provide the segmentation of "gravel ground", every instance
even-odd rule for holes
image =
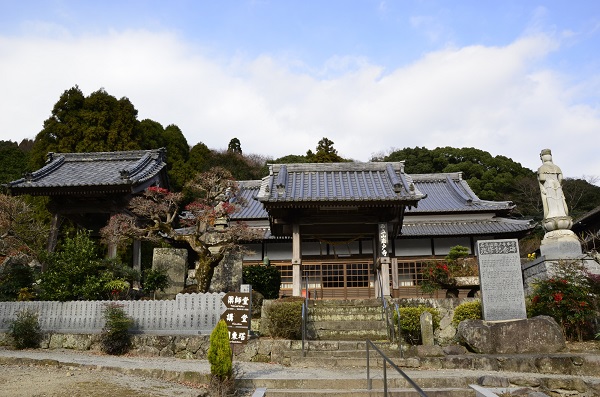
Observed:
[[[210,373],[210,364],[205,360],[190,360],[162,357],[110,356],[98,352],[57,349],[10,350],[0,346],[0,397],[143,397],[191,397],[206,396],[206,375]],[[236,362],[238,377],[256,379],[349,379],[353,378],[366,379],[366,369],[362,368],[290,368],[276,364]],[[408,370],[409,377],[418,372],[420,376],[461,376],[470,371]],[[598,343],[591,342],[587,344],[570,344],[569,350],[598,354]],[[380,370],[372,369],[372,376],[381,377]],[[495,373],[486,371],[475,371],[479,375]],[[529,375],[504,373],[504,376]],[[253,391],[247,390],[244,397],[250,396]],[[562,377],[558,375],[543,375],[549,377]],[[387,373],[391,377],[400,375]]]
[[[204,390],[199,386],[187,385],[135,376],[126,375],[111,371],[102,371],[98,369],[51,365],[0,365],[0,396],[5,397],[107,397],[115,396],[126,397],[170,397],[174,396],[193,397],[204,395]]]
[[[210,373],[210,364],[205,360],[187,360],[171,358],[128,356],[110,356],[99,353],[59,349],[55,350],[11,350],[0,347],[0,397],[110,397],[114,396],[125,397],[192,397],[205,396],[207,386],[203,381],[203,375]],[[240,367],[254,374],[270,373],[273,369],[276,373],[282,366],[258,363],[242,363]],[[190,381],[180,380],[185,372],[196,376]],[[253,394],[249,390],[239,396]]]

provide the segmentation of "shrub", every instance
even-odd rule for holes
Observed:
[[[33,348],[38,348],[43,336],[41,329],[37,313],[31,310],[26,309],[18,312],[15,320],[12,321],[9,326],[9,334],[14,342],[14,347],[18,349]]]
[[[266,312],[265,316],[269,318],[267,329],[272,337],[278,337],[288,339],[300,339],[302,336],[302,309],[303,299],[296,299],[292,300],[287,299],[274,301],[268,306],[262,309]]]
[[[30,266],[26,263],[23,263],[23,258],[8,258],[0,268],[0,301],[12,301],[19,300],[19,294],[22,289],[27,288],[31,288],[34,282],[34,272]]]
[[[153,294],[153,298],[155,298],[155,294],[159,289],[162,293],[167,288],[168,288],[170,283],[166,268],[157,268],[155,269],[149,269],[144,272],[143,284],[142,284],[145,291]]]
[[[124,297],[130,289],[114,291],[114,281],[127,282],[131,285],[138,277],[137,272],[129,267],[123,265],[116,260],[102,259],[93,240],[89,236],[88,232],[78,232],[74,238],[67,238],[59,251],[48,254],[46,261],[49,269],[41,274],[41,300],[100,300],[108,298],[116,299]]]
[[[592,328],[591,323],[596,315],[593,305],[594,300],[593,287],[585,273],[582,264],[576,263],[560,262],[555,269],[554,277],[536,283],[528,305],[528,316],[548,315],[554,318],[561,326],[566,338],[572,340],[577,339],[581,341],[586,337],[592,337],[591,332]]]
[[[209,362],[211,366],[211,375],[222,381],[232,376],[233,371],[232,356],[232,351],[229,340],[229,335],[227,325],[224,320],[220,320],[210,335],[210,344],[207,356]]]
[[[455,309],[452,321],[452,323],[456,328],[461,321],[469,319],[477,320],[482,318],[482,308],[480,300],[473,300],[475,301],[465,302],[457,306]]]
[[[469,253],[469,248],[458,245],[451,248],[448,254],[445,258],[445,262],[437,261],[432,261],[426,264],[422,271],[423,280],[420,284],[420,289],[427,294],[432,294],[436,291],[442,288],[446,288],[456,284],[456,277],[476,276],[479,274],[476,260],[468,257]]]
[[[420,289],[427,294],[431,294],[446,285],[450,285],[452,280],[451,279],[450,269],[446,263],[433,261],[428,263],[422,270],[423,280],[420,285]]]
[[[436,308],[421,306],[416,307],[399,307],[400,318],[401,335],[410,343],[415,345],[421,343],[421,332],[420,317],[423,312],[427,311],[432,314],[433,330],[439,328],[441,316],[439,312]],[[396,311],[394,311],[394,323],[396,327],[398,323],[398,315]]]
[[[106,321],[100,336],[101,348],[103,352],[113,355],[120,355],[125,353],[131,348],[131,337],[129,330],[134,321],[127,316],[121,305],[115,304],[114,303],[105,305],[104,317]]]
[[[269,265],[252,265],[243,267],[243,283],[251,284],[253,289],[261,293],[265,299],[277,299],[279,296],[281,281],[281,276],[277,267]]]

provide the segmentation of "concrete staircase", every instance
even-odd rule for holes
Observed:
[[[381,301],[374,299],[366,300],[322,300],[310,301],[308,321],[309,339],[324,340],[345,340],[345,341],[370,339],[375,341],[388,339],[386,322],[383,318]]]
[[[364,300],[328,301],[310,301],[309,316],[309,335],[314,339],[306,341],[304,357],[300,341],[294,341],[283,351],[281,363],[287,366],[285,370],[267,374],[254,374],[236,379],[238,387],[249,391],[266,387],[264,397],[305,397],[312,396],[359,397],[384,396],[383,373],[383,358],[371,348],[369,369],[372,381],[371,390],[367,389],[367,376],[366,339],[372,340],[385,355],[395,363],[430,397],[476,397],[476,392],[468,386],[474,384],[494,388],[543,387],[572,396],[600,396],[600,355],[582,356],[576,354],[493,356],[466,354],[402,358],[397,344],[388,342],[386,322],[382,317],[381,301],[375,300]],[[390,366],[386,364],[388,396],[401,397],[418,397],[419,395],[402,376]]]
[[[303,397],[324,396],[347,397],[373,397],[384,396],[384,386],[380,374],[378,379],[372,379],[372,388],[368,391],[366,376],[362,378],[351,378],[341,377],[329,379],[313,378],[302,376],[291,379],[278,379],[260,380],[260,386],[266,388],[265,397]],[[470,379],[472,385],[477,380],[475,376],[471,378],[447,376],[434,376],[428,374],[422,377],[417,375],[413,379],[429,397],[464,397],[475,396],[475,392],[467,386]],[[388,396],[401,397],[419,397],[418,393],[402,378],[398,377],[388,378]],[[252,382],[242,386],[248,386],[247,390],[253,390]]]
[[[283,362],[295,374],[291,377],[252,379],[238,379],[239,387],[250,389],[260,387],[267,389],[265,397],[288,397],[321,396],[352,397],[384,396],[383,374],[382,374],[384,359],[371,348],[369,364],[372,380],[372,389],[367,391],[367,376],[366,339],[370,339],[393,361],[399,360],[400,355],[397,344],[388,342],[387,322],[383,319],[381,301],[370,298],[370,300],[328,300],[310,301],[308,327],[310,340],[305,343],[305,357],[299,343],[292,344],[291,348],[283,351]],[[455,375],[446,377],[420,372],[418,379],[414,379],[427,393],[431,397],[463,397],[476,395],[467,385],[476,381],[476,376],[468,377]],[[389,395],[398,397],[419,396],[403,377],[388,365],[387,370]]]
[[[305,354],[304,356],[300,345],[296,344],[290,349],[283,351],[283,360],[284,364],[291,367],[302,368],[312,367],[321,368],[366,368],[367,364],[366,353],[366,341],[318,341],[307,341],[305,345]],[[395,362],[396,357],[400,357],[396,344],[385,342],[376,342],[376,346]],[[372,368],[383,368],[383,359],[371,348],[369,364]]]

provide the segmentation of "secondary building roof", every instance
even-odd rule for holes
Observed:
[[[166,173],[166,149],[113,152],[67,153],[49,153],[46,165],[42,168],[34,172],[26,174],[25,177],[7,184],[12,194],[18,195],[23,194],[52,196],[57,195],[75,195],[90,196],[119,193],[137,193],[153,185],[168,187],[168,181]]]
[[[408,212],[418,214],[430,213],[447,213],[462,212],[464,213],[496,211],[508,214],[515,206],[511,201],[490,201],[482,200],[472,191],[467,182],[463,180],[461,171],[455,173],[423,174],[416,174],[412,175],[414,183],[419,190],[427,195],[426,199],[422,200],[417,208],[412,208]]]

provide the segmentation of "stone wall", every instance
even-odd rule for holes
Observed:
[[[452,342],[456,334],[456,328],[452,323],[452,319],[454,315],[454,311],[457,306],[463,303],[477,300],[477,298],[449,299],[421,298],[405,298],[403,299],[393,299],[392,304],[396,303],[400,307],[414,307],[421,306],[432,307],[438,309],[440,313],[440,327],[434,330],[434,335],[436,343],[440,345],[446,344]]]
[[[133,335],[132,340],[133,344],[129,354],[152,357],[174,357],[188,359],[206,359],[210,343],[210,335],[187,336],[179,335]],[[284,362],[284,351],[301,346],[301,341],[265,338],[251,339],[247,344],[234,347],[234,359],[241,361],[270,362]],[[45,333],[40,346],[43,349],[70,349],[75,350],[101,352],[99,334],[73,334]],[[0,333],[0,346],[7,346],[11,344],[7,333]]]

